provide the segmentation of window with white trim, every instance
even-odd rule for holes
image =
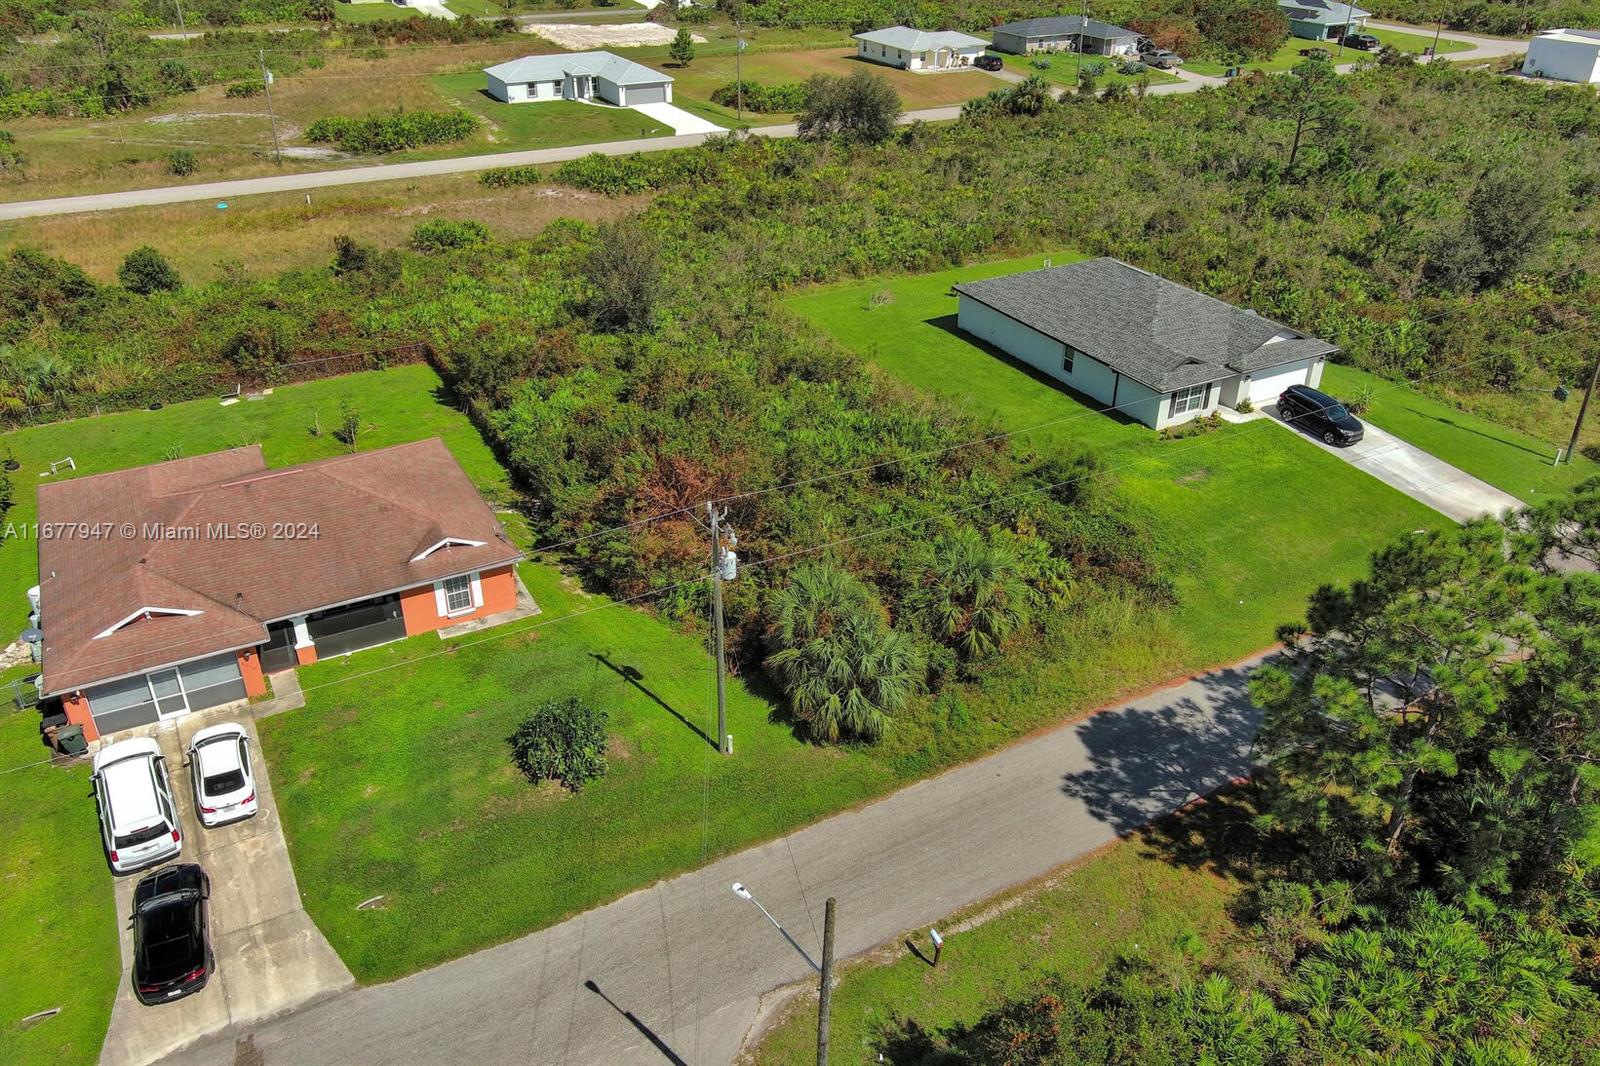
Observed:
[[[470,575],[462,575],[455,577],[447,578],[444,583],[445,603],[447,614],[453,615],[474,609]]]
[[[1173,392],[1171,396],[1169,416],[1175,416],[1203,409],[1206,403],[1206,399],[1209,386],[1205,383]]]

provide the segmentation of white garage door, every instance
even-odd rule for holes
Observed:
[[[661,84],[648,86],[644,85],[632,86],[627,88],[626,97],[628,106],[652,103],[667,103],[667,85]]]
[[[1249,384],[1249,398],[1252,404],[1259,407],[1264,404],[1275,403],[1280,393],[1293,384],[1310,384],[1310,371],[1314,360],[1304,360],[1255,372]]]

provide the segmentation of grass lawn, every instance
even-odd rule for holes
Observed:
[[[16,1066],[68,1063],[90,1065],[98,1060],[121,971],[112,880],[102,853],[86,763],[66,769],[37,764],[49,754],[39,741],[37,713],[13,711],[8,703],[0,713],[0,820],[5,826],[5,845],[0,850],[0,979],[0,1062]],[[59,1006],[61,1013],[23,1032],[16,1023],[25,1016]]]
[[[1322,387],[1340,398],[1350,398],[1366,387],[1376,390],[1372,406],[1362,417],[1530,504],[1567,491],[1585,478],[1600,474],[1600,465],[1579,455],[1572,464],[1551,465],[1557,447],[1448,405],[1399,384],[1348,366],[1331,365],[1326,368]],[[1576,416],[1576,400],[1568,405],[1572,417]]]
[[[1093,982],[1120,952],[1136,952],[1155,961],[1173,957],[1178,936],[1193,933],[1212,946],[1233,928],[1224,908],[1238,886],[1219,874],[1168,862],[1136,838],[1116,844],[1055,873],[1038,883],[977,905],[938,923],[946,944],[938,968],[929,967],[897,941],[845,967],[833,995],[829,1045],[843,1063],[870,1063],[907,1021],[931,1032],[977,1021],[985,1011],[1034,989],[1045,978],[1058,975],[1077,982]],[[772,1066],[805,1061],[816,1040],[816,998],[806,994],[793,1002],[753,1052],[753,1063]],[[923,952],[929,951],[926,929],[912,932]]]
[[[341,453],[345,449],[327,432],[346,397],[355,403],[364,424],[359,440],[362,450],[437,436],[443,439],[477,487],[494,496],[508,492],[506,475],[473,426],[459,412],[438,402],[439,378],[429,366],[417,364],[279,388],[264,400],[224,407],[210,398],[171,405],[159,411],[136,411],[22,429],[0,436],[0,454],[13,453],[23,468],[13,476],[17,499],[6,519],[7,526],[23,527],[37,519],[37,476],[51,461],[72,455],[78,467],[75,477],[159,461],[173,448],[189,456],[250,443],[262,443],[269,465],[289,465]],[[23,535],[0,539],[0,633],[12,635],[26,625],[26,589],[38,581],[36,543]],[[318,414],[325,429],[320,437],[312,436],[307,427]]]
[[[975,70],[920,74],[858,60],[849,44],[798,51],[747,51],[741,60],[745,82],[767,85],[798,83],[817,73],[846,75],[866,68],[887,81],[899,94],[904,110],[918,110],[961,103],[1005,85],[987,73]],[[680,68],[661,58],[645,58],[641,60],[674,76],[674,103],[727,127],[737,125],[736,109],[710,103],[713,91],[736,80],[736,57],[730,50],[717,55],[708,44],[688,67]],[[757,114],[745,111],[746,125],[773,125],[792,121],[793,114]],[[636,49],[626,53],[640,59]]]
[[[1035,256],[917,276],[894,277],[819,289],[790,298],[790,307],[885,371],[1012,431],[1053,423],[1018,437],[1018,443],[1101,451],[1131,509],[1151,525],[1180,599],[1171,621],[1179,637],[1169,673],[1230,660],[1271,643],[1277,624],[1302,616],[1307,595],[1323,582],[1348,580],[1363,572],[1370,551],[1392,537],[1416,528],[1442,525],[1449,520],[1276,425],[1258,421],[1172,442],[1137,424],[1101,414],[1095,405],[979,347],[953,329],[957,300],[948,292],[952,283],[1038,267],[1042,258]],[[892,302],[874,307],[872,296],[887,291]],[[1055,255],[1057,265],[1074,257]]]
[[[1300,54],[1301,49],[1317,47],[1327,50],[1337,64],[1353,63],[1365,58],[1375,58],[1376,52],[1368,53],[1349,48],[1341,49],[1337,41],[1314,41],[1289,36],[1271,57],[1246,63],[1243,69],[1271,73],[1289,70],[1304,59]],[[1392,45],[1402,51],[1419,55],[1433,43],[1432,36],[1378,29],[1365,30],[1383,43]],[[1184,68],[1198,74],[1221,77],[1227,64],[1211,59],[1197,59],[1184,63]],[[1472,44],[1441,38],[1438,51],[1441,56],[1472,49]]]
[[[378,3],[362,3],[334,2],[335,17],[339,22],[364,23],[388,20],[403,20],[416,16],[417,12],[412,9],[398,6],[388,2]]]
[[[444,98],[485,119],[489,124],[489,138],[496,150],[523,150],[671,135],[673,129],[631,109],[560,100],[513,104],[496,101],[484,92],[485,76],[478,70],[439,75],[431,81]]]
[[[490,0],[446,0],[445,6],[450,10],[463,17],[499,17],[506,14],[506,9]]]
[[[1068,88],[1076,87],[1077,56],[1069,53],[1057,53],[1052,55],[1038,54],[1031,56],[1001,55],[1006,68],[1024,76],[1036,74],[1055,84]],[[1122,83],[1134,87],[1143,75],[1148,78],[1148,84],[1176,83],[1182,80],[1167,72],[1151,68],[1142,75],[1119,73],[1116,60],[1100,57],[1083,56],[1083,64],[1101,63],[1106,69],[1098,78],[1096,84],[1100,89],[1114,83]],[[1034,65],[1035,61],[1049,63],[1048,67],[1042,69]]]

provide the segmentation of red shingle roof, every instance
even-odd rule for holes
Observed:
[[[435,439],[269,471],[259,445],[45,485],[38,490],[41,531],[39,548],[44,688],[49,695],[265,641],[267,622],[515,561],[521,555],[441,441]],[[66,536],[65,523],[86,525]]]

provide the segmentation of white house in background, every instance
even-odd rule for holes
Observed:
[[[1561,28],[1543,32],[1532,38],[1522,69],[1525,75],[1574,82],[1600,83],[1600,30],[1580,30]]]
[[[1291,37],[1314,40],[1338,40],[1349,34],[1364,32],[1371,12],[1339,0],[1278,0],[1279,11],[1289,20]]]
[[[975,59],[984,54],[989,43],[975,37],[955,31],[923,31],[901,25],[855,34],[859,58],[907,70],[944,70],[969,68]]]
[[[654,103],[671,103],[673,78],[664,73],[608,52],[592,51],[528,56],[484,69],[489,95],[502,102],[531,102],[561,100],[601,101],[625,107]]]
[[[1096,259],[954,286],[959,296],[958,325],[962,330],[1135,421],[1159,429],[1249,400],[1253,406],[1272,402],[1292,384],[1320,385],[1325,359],[1339,349],[1334,345],[1109,257]]]

